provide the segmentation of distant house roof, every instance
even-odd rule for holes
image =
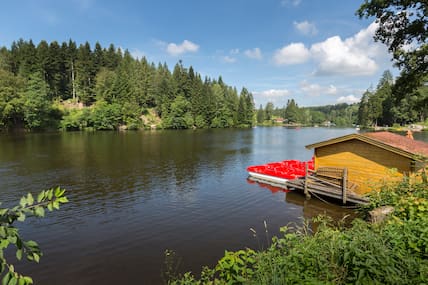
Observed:
[[[415,159],[415,155],[420,155],[428,157],[428,143],[411,139],[404,136],[388,132],[369,132],[371,133],[357,134],[352,134],[312,144],[306,146],[306,148],[311,149],[356,139],[379,147],[406,157]]]

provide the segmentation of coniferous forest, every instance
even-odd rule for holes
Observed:
[[[339,126],[361,125],[366,127],[399,125],[425,121],[428,115],[428,88],[424,84],[410,92],[400,92],[400,85],[395,83],[390,72],[386,70],[375,89],[368,89],[363,95],[360,102],[350,105],[346,103],[315,107],[299,107],[294,99],[289,99],[285,107],[274,106],[270,101],[256,110],[252,94],[245,87],[239,92],[234,88],[225,84],[220,75],[218,79],[204,78],[191,67],[185,68],[180,60],[171,71],[166,64],[156,64],[148,62],[146,58],[134,59],[127,50],[123,51],[111,44],[106,49],[97,42],[93,49],[88,42],[78,45],[72,40],[63,43],[42,41],[36,45],[31,41],[20,40],[12,43],[10,48],[4,47],[0,48],[0,130],[23,129],[32,131],[61,129],[66,130],[102,130],[160,128],[172,129],[250,127],[256,124],[271,124],[275,119],[282,118],[284,123],[307,125],[320,125],[328,123]]]
[[[112,44],[107,48],[98,43],[92,48],[88,42],[79,46],[72,40],[63,43],[42,41],[36,45],[31,41],[20,40],[13,43],[10,48],[0,48],[0,129],[14,129],[41,130],[52,129],[75,130],[87,129],[104,130],[114,130],[119,128],[134,129],[148,128],[152,125],[170,129],[248,127],[253,124],[254,106],[252,94],[244,87],[239,93],[236,89],[225,84],[220,76],[218,79],[204,78],[190,67],[186,69],[180,60],[171,72],[166,64],[156,64],[148,62],[146,58],[134,59],[127,50],[123,51]]]

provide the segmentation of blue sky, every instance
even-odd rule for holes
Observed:
[[[97,40],[106,48],[111,42],[117,47],[128,50],[136,57],[144,56],[151,62],[166,62],[171,70],[180,59],[185,67],[191,66],[203,76],[214,78],[222,76],[224,82],[239,89],[245,87],[253,93],[257,107],[269,101],[282,108],[291,97],[301,106],[311,106],[358,101],[365,90],[376,86],[383,72],[388,69],[395,75],[399,72],[393,68],[386,47],[373,41],[372,36],[376,28],[373,19],[359,19],[354,13],[364,0],[218,0],[214,1],[200,0],[113,1],[107,0],[22,0],[18,1],[4,1],[0,14],[0,46],[10,47],[11,43],[21,38],[25,40],[32,39],[36,45],[41,40],[62,42],[73,38],[78,44],[90,41],[92,48]]]

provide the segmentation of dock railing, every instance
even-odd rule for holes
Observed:
[[[329,197],[328,193],[332,193],[331,197],[336,197],[340,194],[344,205],[348,200],[348,190],[353,190],[358,186],[354,183],[348,181],[348,172],[347,168],[329,167],[319,167],[316,171],[308,169],[306,165],[305,170],[304,193],[307,198],[310,198],[310,192],[316,192],[313,190],[317,190],[323,192]]]

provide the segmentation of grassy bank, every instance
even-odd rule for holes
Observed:
[[[346,227],[332,223],[327,217],[318,217],[315,222],[319,223],[318,231],[312,232],[309,225],[298,228],[282,227],[282,237],[274,237],[268,250],[258,251],[248,249],[232,252],[227,251],[214,268],[205,267],[197,279],[190,271],[177,277],[170,273],[168,284],[426,284],[428,280],[428,184],[425,177],[417,182],[406,179],[398,183],[383,186],[380,192],[374,193],[370,196],[371,202],[361,210],[363,214],[379,206],[390,205],[394,207],[394,213],[383,223],[371,224],[361,219],[354,220],[352,226]]]

